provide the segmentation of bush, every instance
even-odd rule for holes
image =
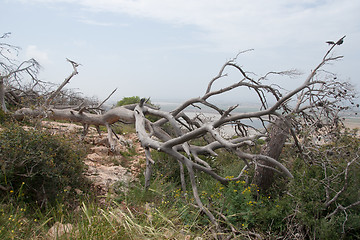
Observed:
[[[198,189],[200,197],[205,207],[212,211],[217,218],[222,219],[217,213],[221,213],[226,216],[229,223],[239,230],[248,230],[266,235],[270,238],[295,239],[358,239],[360,230],[360,205],[353,206],[345,211],[340,210],[333,214],[338,206],[346,207],[359,201],[360,167],[359,163],[360,139],[345,134],[333,142],[316,149],[312,149],[307,153],[310,159],[305,158],[292,147],[287,147],[283,149],[282,157],[287,160],[286,164],[295,177],[291,180],[279,178],[267,195],[261,194],[255,185],[251,184],[254,173],[252,170],[246,173],[243,179],[232,182],[225,186],[217,182],[209,176],[201,172],[197,172]],[[154,174],[160,176],[162,181],[173,184],[173,191],[164,197],[170,206],[182,212],[182,220],[198,218],[198,223],[204,226],[209,223],[204,218],[200,218],[189,208],[183,211],[182,207],[194,204],[188,183],[188,195],[182,195],[179,176],[178,164],[161,153],[153,153],[153,159],[155,159]],[[237,157],[227,151],[219,151],[216,159],[207,159],[220,174],[232,179],[244,165]],[[347,183],[345,189],[332,204],[326,206],[326,188],[328,185],[330,200],[345,186],[345,170],[348,165]],[[256,151],[259,146],[254,146]]]
[[[121,106],[127,105],[136,104],[140,103],[141,98],[138,96],[133,96],[131,97],[125,97],[121,100],[117,102],[116,107]],[[160,119],[158,116],[148,115],[147,118],[149,120],[153,122],[154,122]],[[160,107],[155,105],[148,99],[147,98],[146,104],[155,108],[159,108]]]
[[[313,149],[308,153],[309,159],[305,159],[301,157],[296,157],[294,150],[289,148],[285,149],[285,155],[293,157],[293,164],[292,173],[294,173],[294,178],[289,184],[285,184],[281,187],[287,194],[281,194],[278,189],[274,189],[272,193],[280,193],[275,195],[273,200],[267,202],[265,207],[255,209],[255,214],[258,224],[257,228],[265,231],[270,228],[273,232],[282,236],[321,239],[358,239],[360,236],[360,206],[357,205],[343,211],[334,212],[338,206],[347,207],[359,201],[360,168],[359,161],[360,139],[346,135],[335,140],[335,142],[324,145],[319,149]],[[344,189],[335,201],[327,207],[325,203],[337,195],[344,187]],[[345,179],[345,171],[346,167],[348,172]],[[328,189],[328,198],[325,190]],[[353,159],[355,161],[350,164]]]
[[[54,204],[60,198],[65,198],[69,204],[75,195],[74,189],[84,190],[87,185],[83,175],[84,164],[82,160],[85,155],[85,153],[78,144],[59,136],[51,135],[49,132],[30,129],[27,130],[15,124],[13,124],[0,132],[0,144],[1,148],[0,155],[0,182],[1,188],[6,191],[0,192],[2,195],[10,200],[24,201],[28,203],[36,203],[43,206],[49,203]]]
[[[0,124],[1,124],[5,123],[11,119],[10,115],[6,113],[1,109],[0,110]]]
[[[125,97],[121,100],[117,102],[116,106],[122,106],[126,105],[135,104],[140,102],[140,97],[138,96],[134,96],[132,97]]]

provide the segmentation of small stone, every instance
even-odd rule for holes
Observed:
[[[82,195],[83,193],[83,191],[79,189],[75,189],[74,191],[79,195]]]
[[[49,229],[48,234],[49,237],[53,239],[57,239],[63,235],[71,232],[73,228],[72,224],[64,224],[57,222]]]

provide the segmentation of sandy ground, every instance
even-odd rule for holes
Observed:
[[[351,117],[353,118],[346,118],[345,121],[345,126],[351,129],[353,129],[358,128],[360,131],[360,118],[356,117]]]

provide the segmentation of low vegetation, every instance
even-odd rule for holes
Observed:
[[[262,76],[249,72],[238,63],[241,52],[222,66],[217,74],[208,84],[204,96],[187,100],[171,112],[161,111],[148,100],[136,96],[124,98],[111,110],[104,112],[103,105],[115,90],[101,103],[94,99],[83,98],[74,91],[63,88],[78,72],[79,63],[66,59],[74,69],[57,89],[52,89],[54,84],[41,81],[37,78],[40,66],[36,60],[30,59],[21,63],[14,59],[20,48],[3,42],[11,33],[5,33],[0,38],[1,53],[0,101],[0,239],[245,239],[360,239],[359,163],[360,145],[357,132],[352,132],[342,127],[341,112],[360,107],[354,102],[357,98],[353,85],[321,67],[344,57],[334,55],[333,50],[343,44],[345,36],[336,41],[328,41],[328,49],[318,63],[295,89],[289,91],[278,85],[276,78],[299,76],[297,71],[269,72]],[[119,182],[108,188],[97,191],[85,177],[86,166],[84,162],[87,146],[80,138],[85,139],[91,124],[99,131],[106,131],[109,157],[116,152],[121,154],[121,159],[109,158],[107,163],[132,169],[140,179],[132,182]],[[220,109],[212,99],[235,89],[248,89],[256,96],[261,108],[249,113],[234,112],[238,105]],[[70,121],[84,125],[83,137],[51,133],[41,128],[39,123],[45,118],[54,120]],[[186,115],[188,107],[209,108],[220,114],[218,119],[206,123],[199,116],[195,122]],[[143,148],[141,153],[120,135],[136,131]],[[234,126],[238,134],[231,141],[217,132],[225,125]],[[259,120],[267,132],[257,131],[245,122]],[[231,80],[219,90],[217,82],[227,76]],[[146,163],[134,160],[136,154],[146,155]],[[116,149],[116,138],[128,148]],[[88,165],[97,174],[100,167]],[[282,178],[280,171],[289,178]],[[13,117],[22,123],[13,122]],[[259,140],[266,136],[268,141]],[[146,176],[137,173],[144,171]]]
[[[25,128],[16,124],[11,124],[0,133],[1,146],[0,159],[1,168],[0,177],[0,184],[3,189],[11,192],[24,202],[32,204],[37,204],[41,207],[45,207],[49,204],[52,205],[62,198],[66,199],[70,205],[75,200],[74,189],[85,191],[87,186],[83,173],[84,164],[83,159],[86,153],[81,147],[77,148],[78,144],[73,144],[75,139],[69,139],[59,136],[53,135],[46,131],[36,130],[32,128]]]
[[[318,151],[311,151],[301,154],[291,147],[286,147],[282,155],[283,161],[294,175],[294,179],[277,181],[268,194],[261,193],[253,181],[253,171],[246,172],[243,179],[231,183],[226,186],[214,181],[206,174],[197,173],[202,201],[220,221],[223,232],[217,233],[207,217],[197,208],[190,192],[183,192],[180,185],[179,170],[176,164],[168,164],[175,159],[161,153],[152,153],[155,161],[153,178],[149,190],[145,193],[143,177],[131,184],[126,192],[119,184],[115,198],[108,197],[105,203],[100,203],[82,174],[84,170],[83,160],[85,147],[81,143],[71,144],[77,140],[62,136],[55,136],[44,130],[37,130],[9,122],[7,116],[2,114],[2,119],[7,119],[1,124],[0,141],[1,146],[0,159],[1,170],[0,175],[1,194],[0,213],[0,239],[43,239],[49,237],[49,229],[56,223],[72,225],[67,234],[61,235],[58,239],[209,239],[223,236],[235,239],[295,239],[358,239],[360,235],[360,214],[359,193],[360,176],[359,153],[360,141],[353,132],[345,132],[337,137],[336,141],[325,145]],[[230,178],[244,166],[235,164],[236,157],[223,149],[217,159],[207,159],[218,172]],[[259,151],[264,141],[260,141],[248,151]]]

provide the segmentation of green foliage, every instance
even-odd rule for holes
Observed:
[[[6,198],[10,201],[23,201],[29,203],[36,203],[41,205],[48,204],[52,205],[59,201],[65,200],[69,204],[74,200],[76,188],[84,190],[87,186],[86,182],[82,174],[84,169],[83,158],[85,153],[81,145],[73,143],[74,139],[70,140],[59,136],[51,135],[49,132],[36,130],[30,128],[26,130],[15,124],[13,124],[0,132],[0,143],[1,147],[0,156],[0,165],[1,169],[0,176],[0,184],[3,188],[8,189],[7,192],[1,192],[2,197]]]
[[[340,210],[335,214],[331,215],[338,206],[346,207],[359,200],[360,192],[359,188],[360,180],[359,151],[360,139],[345,135],[336,140],[334,143],[322,146],[318,151],[314,150],[310,153],[312,162],[309,163],[301,157],[293,158],[293,169],[294,179],[288,184],[280,188],[288,194],[275,194],[273,200],[266,203],[265,207],[256,209],[257,220],[262,223],[258,228],[264,231],[270,227],[276,233],[280,235],[285,235],[291,233],[296,233],[305,238],[315,237],[317,239],[358,239],[360,236],[360,206],[355,206],[349,209],[345,212]],[[334,197],[346,184],[346,188],[333,203],[328,206],[324,204]],[[295,156],[297,155],[292,149],[288,148],[285,153]],[[348,166],[348,173],[346,181],[345,179],[345,170]],[[329,191],[329,198],[326,197],[326,191],[327,187]],[[354,159],[358,161],[349,164]],[[274,194],[280,191],[273,190]]]
[[[33,235],[37,220],[36,218],[29,219],[27,214],[29,210],[25,205],[20,205],[20,206],[12,204],[0,204],[0,239],[31,239],[28,237]]]
[[[136,133],[135,124],[127,124],[118,122],[118,123],[112,125],[112,129],[113,129],[115,133],[120,134]]]
[[[121,100],[117,102],[116,107],[121,106],[135,104],[139,103],[141,99],[139,96],[134,96],[130,97],[125,97]],[[147,119],[148,119],[153,122],[157,121],[159,118],[160,117],[149,115],[148,114]],[[159,107],[151,103],[152,102],[148,99],[145,103],[153,107],[157,108]]]
[[[140,97],[138,96],[134,96],[132,97],[125,97],[121,100],[117,102],[116,106],[122,106],[126,105],[135,104],[140,102]]]
[[[0,110],[0,124],[3,124],[11,120],[11,116],[7,113],[5,113],[1,108]]]
[[[117,102],[116,106],[122,106],[127,105],[140,103],[141,98],[138,96],[134,96],[130,97],[123,97],[123,99]],[[149,99],[146,103],[152,106],[156,106],[154,104],[153,105]]]
[[[4,123],[5,121],[5,113],[1,108],[0,110],[0,123]]]
[[[71,239],[184,239],[186,234],[192,237],[201,236],[205,239],[210,226],[208,218],[195,207],[195,203],[187,174],[185,174],[188,189],[184,193],[180,186],[179,167],[178,162],[165,154],[153,150],[152,157],[156,163],[153,167],[153,176],[149,190],[144,192],[144,177],[140,174],[140,180],[116,187],[117,198],[116,202],[108,201],[105,207],[92,202],[82,204],[79,212],[71,212],[66,206],[68,201],[75,201],[70,192],[85,182],[75,175],[83,169],[77,165],[82,156],[70,141],[40,131],[26,130],[14,125],[0,132],[1,186],[8,188],[7,192],[2,191],[3,202],[0,206],[0,239],[19,239],[46,238],[46,231],[56,222],[73,223],[75,231],[70,234]],[[359,200],[360,171],[359,154],[360,141],[349,132],[334,142],[308,153],[309,158],[305,159],[291,147],[285,147],[282,156],[287,160],[286,164],[295,177],[291,180],[278,179],[268,195],[262,195],[255,185],[251,184],[254,172],[249,170],[242,179],[222,185],[207,174],[197,172],[198,191],[202,202],[219,220],[224,229],[230,224],[239,231],[237,236],[240,240],[247,232],[256,232],[265,238],[294,239],[360,239],[360,205],[355,206],[344,211],[340,210],[331,216],[338,206],[346,207]],[[219,174],[230,179],[237,175],[244,166],[243,161],[227,151],[217,151],[218,157],[203,157]],[[333,203],[326,207],[326,186],[330,187],[330,199],[343,188],[345,181],[345,170],[348,165],[346,188]],[[45,210],[28,211],[35,206],[27,202],[44,201],[43,190],[45,188],[46,200],[53,205]],[[122,153],[124,157],[130,159],[135,154],[134,149]],[[73,167],[68,172],[62,162]],[[39,175],[43,180],[31,176],[30,172]],[[248,151],[257,151],[260,146],[256,146]],[[56,163],[56,167],[51,165],[51,160]],[[58,155],[64,156],[56,161]],[[353,159],[357,160],[349,165]],[[179,235],[180,231],[185,234]]]
[[[161,152],[153,151],[151,152],[153,158],[156,159],[156,163],[153,167],[153,172],[155,176],[161,176],[164,182],[170,182],[175,184],[179,184],[180,182],[180,172],[179,165],[177,162],[177,160],[167,154]]]
[[[287,166],[294,175],[294,180],[278,179],[275,185],[270,191],[270,195],[264,195],[259,192],[257,186],[251,184],[254,171],[245,172],[244,179],[231,182],[226,186],[219,183],[206,174],[197,171],[198,190],[201,200],[206,207],[214,213],[217,218],[222,219],[217,213],[222,213],[227,219],[229,224],[240,230],[250,230],[257,233],[291,239],[296,237],[301,238],[330,239],[359,239],[360,225],[360,205],[355,206],[345,211],[339,211],[330,216],[339,205],[345,207],[359,200],[360,171],[359,158],[360,139],[350,136],[353,134],[346,134],[332,143],[324,146],[317,150],[313,149],[307,156],[311,156],[312,162],[303,159],[293,147],[286,147],[283,153]],[[192,207],[184,208],[195,203],[191,195],[191,189],[187,188],[187,194],[181,191],[178,164],[174,164],[172,159],[161,153],[155,153],[151,155],[155,161],[154,172],[157,181],[161,179],[163,186],[170,183],[173,188],[171,192],[164,189],[160,189],[164,196],[166,207],[182,211],[181,220],[186,224],[188,219],[204,226],[208,224],[206,217],[200,216]],[[244,165],[242,161],[227,151],[218,151],[217,158],[207,157],[206,161],[222,175],[232,178],[238,174]],[[336,193],[342,189],[345,183],[345,169],[353,158],[357,160],[348,167],[347,187],[335,202],[326,207],[326,187],[329,183],[330,198],[334,197]],[[260,146],[255,146],[248,151],[257,151]],[[326,175],[331,181],[327,182]]]

